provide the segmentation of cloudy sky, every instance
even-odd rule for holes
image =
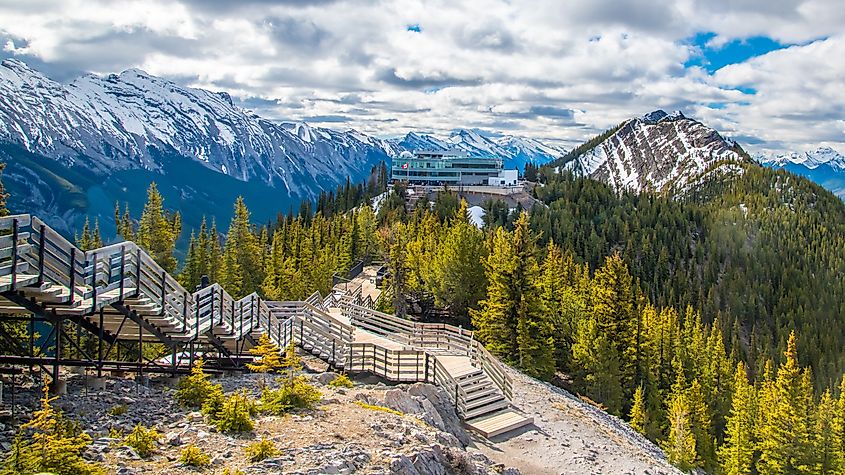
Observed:
[[[825,144],[845,152],[845,7],[840,0],[534,0],[417,1],[413,0],[184,0],[180,1],[0,0],[0,57],[18,57],[56,80],[69,81],[83,72],[111,73],[134,67],[192,86],[228,91],[245,106],[269,118],[304,121],[336,128],[355,128],[381,137],[398,136],[410,130],[444,133],[458,127],[552,139],[573,144],[630,117],[656,109],[676,110],[706,122],[753,150],[804,150]]]

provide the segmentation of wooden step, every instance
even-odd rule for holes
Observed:
[[[464,408],[468,411],[484,406],[488,406],[503,400],[506,398],[500,393],[494,393],[487,396],[468,401],[465,401]]]
[[[505,410],[466,421],[465,424],[469,429],[475,431],[488,438],[503,434],[505,433],[533,423],[533,418],[528,417],[512,409]]]
[[[16,283],[15,281],[16,288],[24,287],[33,283],[39,279],[37,275],[18,273],[16,275]],[[0,291],[6,291],[11,289],[12,279],[12,275],[6,275],[0,276]]]
[[[501,399],[496,402],[472,409],[464,412],[463,416],[465,420],[471,419],[503,409],[508,408],[511,404],[505,399]]]
[[[492,384],[486,385],[478,385],[478,389],[471,391],[464,391],[464,400],[468,402],[476,399],[481,398],[488,396],[492,394],[500,393],[500,389]]]

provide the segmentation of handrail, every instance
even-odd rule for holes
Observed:
[[[73,310],[75,315],[90,315],[99,308],[128,300],[147,314],[159,312],[153,320],[167,324],[166,336],[185,342],[207,339],[213,342],[219,337],[241,341],[265,333],[282,348],[293,342],[319,352],[321,356],[333,363],[343,362],[347,370],[364,369],[394,381],[431,381],[445,388],[461,414],[465,413],[466,392],[430,350],[444,350],[469,356],[473,365],[480,368],[508,399],[513,397],[512,381],[503,364],[475,339],[473,332],[453,325],[415,322],[373,309],[374,303],[370,295],[362,296],[362,286],[358,285],[346,292],[333,290],[324,298],[316,291],[303,301],[266,302],[256,292],[236,300],[218,283],[190,293],[136,243],[129,241],[112,244],[83,252],[36,217],[24,214],[0,217],[0,276],[12,276],[2,281],[3,290],[15,290],[21,277],[36,292],[43,283],[66,286],[68,302],[58,305],[59,310]],[[355,342],[356,327],[401,342],[407,348],[393,349],[374,343]],[[342,322],[326,311],[336,305],[348,316],[352,325]]]

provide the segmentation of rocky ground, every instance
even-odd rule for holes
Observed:
[[[623,421],[602,411],[561,389],[526,376],[512,369],[508,369],[514,381],[514,405],[534,419],[534,425],[489,440],[478,437],[473,438],[473,445],[492,460],[516,468],[527,474],[680,474],[678,470],[668,463],[662,450],[633,430]]]
[[[69,416],[79,421],[94,440],[85,457],[102,462],[114,474],[197,474],[197,470],[181,466],[177,458],[187,444],[194,444],[211,456],[212,465],[201,473],[220,474],[226,469],[238,468],[246,474],[320,474],[324,473],[473,474],[678,474],[655,445],[638,435],[628,425],[559,389],[527,377],[513,370],[515,405],[534,418],[535,424],[489,440],[466,433],[444,393],[434,386],[422,384],[387,386],[375,380],[357,380],[354,389],[337,389],[326,385],[334,374],[326,372],[322,361],[309,361],[310,377],[324,397],[316,410],[282,416],[258,416],[253,433],[236,436],[218,433],[200,414],[178,406],[164,378],[153,378],[147,387],[125,378],[107,378],[105,390],[87,390],[81,375],[68,375],[68,393],[55,403]],[[163,436],[154,456],[143,460],[131,449],[122,445],[114,433],[128,433],[137,423],[155,427]],[[244,387],[257,399],[264,378],[258,374],[216,378],[227,393]],[[262,437],[274,441],[281,454],[256,464],[248,461],[243,448]],[[39,394],[36,384],[18,394],[20,409],[37,407]],[[8,451],[16,429],[8,424],[0,426],[0,447]],[[388,407],[403,415],[360,406],[359,403]],[[125,414],[113,415],[113,408],[126,406]]]
[[[421,384],[391,386],[360,380],[352,389],[332,388],[326,384],[333,377],[333,373],[314,373],[309,376],[324,396],[317,409],[283,416],[257,416],[253,433],[238,435],[221,434],[205,422],[201,414],[184,409],[175,403],[172,390],[162,379],[152,378],[149,387],[138,385],[132,379],[108,378],[104,390],[87,390],[80,375],[67,375],[68,393],[54,403],[67,415],[77,420],[94,441],[85,454],[86,458],[101,462],[114,474],[197,474],[197,469],[182,466],[178,461],[181,450],[190,443],[196,445],[211,457],[211,466],[199,473],[220,474],[226,469],[240,469],[245,474],[312,474],[337,473],[388,474],[519,474],[477,452],[467,452],[464,447],[470,440],[444,394],[434,386]],[[154,455],[144,460],[132,449],[122,445],[115,432],[127,434],[138,423],[155,427],[163,436]],[[227,393],[245,387],[257,400],[263,377],[250,374],[216,379]],[[278,456],[252,464],[244,453],[244,447],[261,438],[271,439],[280,451]],[[33,385],[18,394],[19,409],[32,408],[38,404],[38,387]],[[4,426],[0,432],[0,445],[7,451],[15,434],[14,427]],[[404,415],[361,406],[357,403],[388,407]],[[113,407],[127,407],[124,414],[113,415]]]

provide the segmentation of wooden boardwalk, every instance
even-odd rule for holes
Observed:
[[[248,351],[263,333],[282,348],[293,342],[337,368],[352,372],[369,372],[390,381],[434,383],[444,389],[469,427],[489,436],[533,422],[511,406],[512,384],[501,363],[474,339],[473,332],[449,325],[416,323],[372,309],[379,292],[367,271],[351,283],[323,298],[318,292],[303,301],[277,302],[264,300],[256,293],[235,300],[217,283],[192,293],[184,288],[135,243],[123,242],[89,251],[81,251],[35,216],[19,215],[0,218],[0,312],[33,325],[37,320],[52,327],[46,341],[54,340],[52,356],[42,356],[43,348],[8,343],[15,340],[0,334],[0,346],[5,346],[0,363],[51,366],[54,380],[58,379],[61,364],[93,368],[99,373],[110,368],[144,372],[185,372],[199,354],[240,369]],[[111,350],[131,342],[141,349],[145,343],[159,343],[175,355],[164,364],[145,359],[140,351],[137,362],[107,360]],[[85,331],[97,340],[93,354],[79,347],[68,327],[75,327],[75,333]],[[76,349],[72,358],[65,357],[68,346]],[[175,354],[188,353],[187,364]]]

